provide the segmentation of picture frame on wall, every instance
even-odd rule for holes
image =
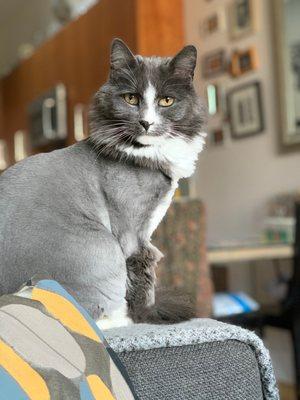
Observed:
[[[273,0],[273,7],[272,24],[274,28],[276,72],[275,77],[276,87],[279,109],[278,109],[280,129],[278,130],[279,138],[279,152],[284,153],[294,151],[300,152],[300,26],[298,17],[300,8],[300,1],[295,1]]]
[[[201,28],[201,35],[207,37],[220,32],[225,31],[226,27],[226,18],[225,14],[224,9],[221,9],[209,15],[202,21]]]
[[[229,34],[231,39],[238,39],[254,32],[254,24],[255,18],[254,16],[255,12],[254,8],[255,4],[254,5],[254,0],[234,0],[232,4],[229,7],[228,11],[228,15],[229,23],[228,22],[229,30]]]
[[[225,51],[223,49],[219,49],[219,50],[214,51],[203,56],[202,61],[202,74],[204,78],[209,78],[214,77],[223,73],[227,72],[228,63],[226,57]]]
[[[224,140],[225,140],[224,136],[224,132],[222,128],[218,128],[220,129],[215,129],[210,132],[210,142],[211,146],[216,147],[216,146],[220,146],[224,145]]]
[[[213,13],[215,14],[210,15],[206,18],[204,20],[202,24],[202,26],[201,33],[205,35],[203,36],[208,36],[218,32],[219,28],[219,18],[218,13]]]
[[[261,85],[259,81],[255,81],[233,88],[227,95],[227,106],[232,138],[238,139],[262,133],[264,129],[264,120],[262,102]]]
[[[231,58],[231,64],[230,68],[231,74],[234,77],[238,77],[246,73],[256,70],[258,67],[258,56],[257,51],[255,47],[251,47],[251,48],[242,51],[238,50],[234,51]]]

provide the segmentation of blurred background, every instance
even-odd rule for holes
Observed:
[[[194,44],[198,50],[199,58],[195,73],[196,89],[207,104],[209,115],[207,143],[194,176],[181,182],[171,209],[158,230],[155,240],[166,255],[158,277],[165,284],[187,288],[194,298],[200,316],[209,316],[257,330],[270,349],[283,399],[299,399],[300,373],[300,210],[300,123],[300,0],[294,0],[46,0],[0,0],[0,172],[29,155],[66,146],[86,138],[89,134],[87,113],[91,96],[106,79],[109,68],[109,49],[112,38],[121,37],[136,54],[165,56],[174,54],[186,44]]]

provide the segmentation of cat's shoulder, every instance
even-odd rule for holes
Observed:
[[[18,162],[10,167],[0,175],[0,182],[3,184],[24,179],[42,178],[45,177],[50,178],[51,176],[59,178],[59,176],[72,174],[77,172],[85,167],[88,168],[86,164],[89,160],[88,151],[83,145],[79,143],[71,146],[46,153],[41,153],[28,157],[25,159]]]

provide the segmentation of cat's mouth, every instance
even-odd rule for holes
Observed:
[[[136,142],[145,147],[162,144],[161,143],[162,141],[162,136],[152,135],[148,134],[150,135],[142,135],[136,138]]]
[[[151,146],[150,144],[145,144],[138,142],[140,141],[134,140],[133,139],[132,144],[133,146],[137,148],[143,148]]]

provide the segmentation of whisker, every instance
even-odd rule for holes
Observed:
[[[175,131],[171,131],[172,138],[180,138],[188,142],[191,142],[192,140],[192,139],[186,136],[182,135],[182,134]]]
[[[179,128],[186,129],[190,129],[195,130],[195,128],[189,125],[181,125],[173,124],[173,127],[176,128],[181,129]]]

